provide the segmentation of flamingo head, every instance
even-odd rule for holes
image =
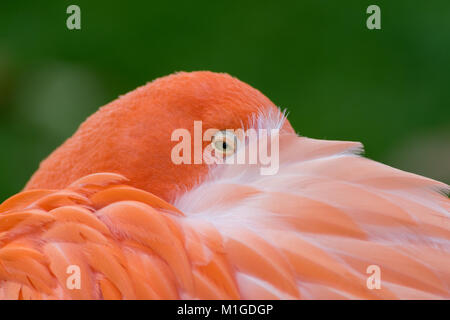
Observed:
[[[260,119],[261,115],[274,115],[277,120],[284,117],[276,106],[262,93],[228,74],[208,72],[180,72],[153,81],[123,96],[101,108],[81,125],[77,132],[40,164],[39,168],[28,183],[25,189],[46,188],[63,188],[75,180],[88,174],[99,172],[112,172],[121,174],[130,179],[130,184],[170,201],[183,190],[189,190],[201,180],[208,172],[208,165],[203,162],[197,164],[192,154],[191,163],[174,163],[172,154],[174,146],[178,143],[173,138],[174,132],[179,129],[186,130],[192,138],[190,143],[194,151],[194,137],[199,134],[194,131],[194,122],[201,123],[201,135],[209,129],[219,130],[248,128],[255,124],[255,119]],[[288,121],[284,121],[281,129],[287,132],[294,132]],[[203,149],[212,142],[200,140]]]

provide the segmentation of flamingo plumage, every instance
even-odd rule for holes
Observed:
[[[82,124],[76,133],[42,163],[23,191],[0,204],[0,299],[450,299],[450,201],[447,196],[449,185],[390,167],[360,156],[362,145],[356,142],[316,140],[296,135],[283,113],[259,91],[228,75],[209,72],[176,73],[156,80],[124,96],[102,108]],[[222,165],[188,164],[176,165],[171,160],[171,132],[177,128],[191,129],[194,120],[201,120],[205,128],[250,128],[279,129],[279,171],[273,175],[260,175],[260,164]],[[381,289],[368,288],[366,270],[372,264],[381,269]],[[79,266],[81,286],[75,289],[67,287],[67,268],[72,265]]]

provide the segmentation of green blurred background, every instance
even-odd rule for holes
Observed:
[[[278,105],[289,110],[291,123],[300,134],[314,138],[356,140],[364,143],[367,156],[390,165],[448,182],[450,176],[450,0],[415,1],[335,1],[301,0],[288,2],[242,1],[116,1],[14,1],[2,0],[0,9],[0,202],[21,189],[41,160],[73,133],[81,122],[100,106],[153,79],[176,71],[209,70],[229,73],[259,89]],[[367,30],[366,25],[366,9],[371,3],[381,6],[382,30]],[[71,3],[81,7],[81,31],[66,29],[66,8]]]

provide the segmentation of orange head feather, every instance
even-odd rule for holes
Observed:
[[[221,130],[239,128],[255,114],[262,110],[276,109],[275,105],[259,91],[227,74],[208,72],[180,72],[154,81],[136,89],[101,108],[81,125],[77,132],[40,164],[39,168],[27,184],[25,189],[46,188],[63,188],[75,180],[88,174],[99,172],[110,172],[119,173],[130,179],[132,185],[153,193],[167,200],[171,199],[178,187],[190,189],[207,170],[206,165],[174,165],[171,160],[171,150],[175,144],[171,140],[171,133],[178,128],[189,129],[193,137],[193,122],[202,120],[203,130],[213,128]],[[285,126],[292,130],[287,121]]]

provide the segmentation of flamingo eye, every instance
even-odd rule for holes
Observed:
[[[237,149],[238,141],[238,140],[235,134],[229,131],[223,130],[224,131],[219,131],[213,136],[212,141],[212,146],[215,151],[220,155],[225,156],[229,156],[235,153]]]

